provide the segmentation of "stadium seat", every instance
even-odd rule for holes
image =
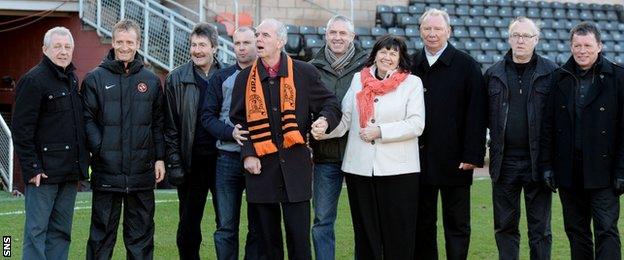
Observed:
[[[446,12],[450,15],[455,15],[456,6],[452,4],[446,4],[441,6],[440,10],[442,10]]]
[[[567,18],[570,19],[580,19],[579,12],[578,10],[572,9],[573,10],[568,10],[567,14],[566,15]]]
[[[469,0],[468,3],[474,7],[475,6],[482,6],[484,5],[484,1],[482,0]]]
[[[285,49],[287,53],[297,55],[299,54],[303,47],[303,45],[302,36],[298,34],[288,34],[287,37],[287,42],[285,46]]]
[[[506,51],[510,48],[508,44],[507,43],[503,41],[500,41],[496,43],[496,48],[497,50],[502,52]]]
[[[361,44],[362,48],[367,49],[372,49],[375,43],[375,41],[371,40],[363,40],[365,41],[361,41]]]
[[[393,13],[387,12],[389,13],[379,13],[379,21],[378,21],[381,26],[385,28],[393,27],[395,24],[395,14]]]
[[[552,9],[548,8],[549,9],[541,9],[539,15],[541,19],[550,19],[554,17],[554,13]]]
[[[365,40],[375,41],[375,37],[368,35],[364,36],[357,36],[357,38],[361,41],[367,41]]]
[[[511,7],[502,7],[498,9],[498,13],[500,17],[513,17],[513,11]]]
[[[480,18],[479,21],[480,23],[478,24],[482,27],[493,27],[495,26],[494,21],[493,19],[489,19],[484,17],[482,18]]]
[[[498,6],[505,7],[510,7],[511,5],[511,4],[510,0],[498,0]]]
[[[589,5],[586,3],[582,2],[578,2],[577,4],[576,2],[576,8],[579,10],[585,10],[589,9]]]
[[[561,65],[562,65],[567,62],[567,61],[570,57],[570,54],[568,53],[561,53],[557,56],[557,60],[554,62],[556,62]]]
[[[486,9],[482,6],[473,6],[469,11],[469,15],[473,17],[482,16],[484,15],[484,9]]]
[[[542,0],[537,3],[539,8],[543,10],[544,9],[549,8],[553,8],[552,2],[548,1],[544,1]]]
[[[620,44],[617,43],[613,45],[613,51],[615,52],[619,55],[624,52],[624,47]]]
[[[489,64],[493,63],[493,60],[491,56],[482,54],[483,55],[478,55],[476,58],[477,62],[481,63],[482,64]]]
[[[561,40],[568,40],[569,38],[569,32],[567,30],[563,29],[558,29],[560,30],[557,30],[558,39]]]
[[[480,43],[481,50],[488,51],[496,50],[496,46],[495,43],[488,41],[484,41]]]
[[[493,63],[495,63],[503,59],[503,55],[497,54],[493,55],[491,55],[492,57]]]
[[[317,28],[317,33],[320,35],[324,35],[326,34],[326,30],[325,26],[321,26]]]
[[[286,29],[288,34],[297,34],[301,33],[299,31],[299,26],[293,25],[286,25]]]
[[[471,51],[472,50],[478,50],[481,48],[475,42],[470,40],[466,40],[465,42],[464,40],[464,46],[465,50]]]
[[[371,35],[376,37],[385,35],[387,34],[387,30],[384,28],[378,27],[374,27],[372,28],[371,29]]]
[[[536,7],[532,7],[527,9],[526,16],[530,18],[540,18],[540,9],[539,9]]]
[[[467,6],[461,5],[456,8],[455,13],[458,16],[468,16],[470,11],[469,7]]]
[[[405,36],[408,37],[418,37],[419,35],[419,28],[416,26],[409,26],[405,28]]]
[[[467,5],[469,4],[469,0],[454,0],[456,1],[451,1],[451,3],[453,3],[457,5]]]
[[[321,40],[322,38],[323,37],[317,34],[311,34],[309,35],[303,35],[304,42],[308,42],[306,41],[311,38]]]
[[[600,4],[592,3],[590,4],[589,5],[589,9],[592,10],[602,10],[602,8]]]
[[[499,31],[495,28],[487,27],[484,29],[485,37],[488,39],[497,39],[501,38]]]
[[[617,11],[613,10],[607,10],[606,13],[606,20],[613,21],[619,21],[619,17],[617,13]]]
[[[464,19],[464,24],[467,26],[479,26],[480,24],[480,22],[478,18],[468,18]]]
[[[398,26],[404,28],[408,26],[418,25],[418,19],[415,17],[408,15],[404,15],[398,22]]]
[[[601,35],[601,39],[603,42],[608,41],[612,41],[613,39],[611,34],[609,33],[602,33]]]
[[[311,38],[306,40],[306,46],[304,47],[309,48],[322,47],[324,45],[324,41],[319,39],[318,39]]]
[[[510,21],[511,23],[511,18],[506,17],[501,19],[496,19],[494,22],[495,27],[500,28],[508,28]]]
[[[513,16],[516,17],[522,16],[526,16],[526,8],[524,7],[515,7],[512,12]]]
[[[559,41],[556,46],[557,51],[562,52],[570,51],[570,46],[566,44],[561,41]]]
[[[356,27],[354,28],[356,36],[370,36],[371,34],[371,29],[366,27]]]
[[[396,14],[404,13],[408,13],[408,9],[407,6],[404,6],[398,5],[396,6],[392,6],[392,12]]]
[[[454,47],[458,49],[463,50],[465,49],[465,46],[463,41],[457,41],[452,43]]]
[[[554,21],[553,19],[552,28],[555,29],[564,29],[565,27],[565,23],[557,19],[555,19]]]
[[[498,8],[493,6],[491,6],[484,9],[484,16],[488,17],[492,17],[499,16],[498,12]]]
[[[376,10],[377,13],[388,13],[392,12],[392,8],[390,6],[386,5],[377,5]]]
[[[304,35],[317,34],[317,28],[313,26],[300,26],[299,29],[299,33]]]
[[[564,9],[554,9],[554,19],[566,19],[566,10]]]
[[[506,39],[509,38],[509,32],[507,28],[500,28],[499,31],[500,34],[502,39]]]
[[[451,26],[464,26],[465,24],[464,19],[456,17],[451,17],[450,20]]]
[[[481,27],[469,27],[468,29],[470,37],[473,38],[485,38],[485,34]]]
[[[615,57],[613,61],[618,64],[620,65],[624,65],[624,55],[619,55]]]
[[[498,0],[483,0],[483,5],[487,7],[493,6],[497,6],[498,4]]]
[[[552,1],[554,2],[549,2],[551,3],[551,7],[554,9],[563,9],[565,8],[563,2]]]
[[[543,29],[542,32],[542,38],[547,39],[557,39],[557,35],[555,31],[551,29]]]
[[[424,13],[426,4],[425,6],[424,2],[423,4],[411,5],[408,8],[408,13],[412,14],[413,15],[419,15],[423,13]]]
[[[583,20],[593,20],[593,13],[589,10],[581,10],[579,14],[580,19]]]
[[[458,38],[468,38],[470,37],[467,30],[464,26],[457,26],[453,28],[453,35]]]
[[[526,1],[516,1],[512,2],[513,3],[515,2],[517,4],[518,2],[523,3],[524,6],[528,8],[538,8],[538,2],[533,0],[528,0]]]
[[[405,36],[405,32],[403,28],[393,27],[388,29],[388,34],[394,35],[397,36]]]
[[[612,39],[616,42],[621,42],[624,38],[622,34],[618,31],[615,31],[611,33],[611,35]]]

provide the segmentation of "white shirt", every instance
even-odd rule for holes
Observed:
[[[448,41],[438,52],[434,53],[430,53],[427,49],[428,48],[424,47],[425,52],[427,60],[428,60],[429,66],[431,66],[436,62],[448,45]]]

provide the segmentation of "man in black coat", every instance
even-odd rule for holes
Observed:
[[[546,184],[552,188],[559,187],[566,233],[570,242],[571,254],[572,259],[621,259],[620,239],[617,227],[620,212],[619,197],[624,191],[624,68],[611,62],[601,55],[602,46],[600,31],[593,23],[581,22],[571,30],[570,43],[572,56],[563,66],[554,73],[552,86],[543,117],[539,159],[539,166]],[[595,252],[592,238],[595,238]],[[592,236],[592,223],[595,234]]]
[[[449,259],[466,259],[468,251],[470,235],[470,186],[472,182],[473,169],[483,165],[485,150],[486,122],[486,94],[483,77],[478,63],[468,55],[456,49],[447,41],[450,36],[449,16],[446,12],[431,8],[420,17],[420,31],[425,47],[414,55],[412,73],[423,80],[426,115],[424,133],[419,139],[422,172],[420,178],[419,202],[416,241],[417,258],[428,259],[437,259],[438,253],[436,240],[437,204],[438,193],[442,196],[443,219],[446,242],[446,254]]]
[[[162,89],[159,78],[153,73],[144,68],[142,58],[137,52],[140,45],[140,26],[131,20],[122,20],[113,27],[112,48],[99,66],[87,74],[82,85],[83,104],[88,146],[92,155],[91,160],[92,171],[91,186],[93,190],[90,234],[87,246],[87,259],[111,258],[113,251],[123,204],[124,229],[123,234],[128,259],[149,259],[153,258],[154,213],[155,209],[154,192],[155,185],[163,179],[165,174],[164,161],[165,153],[163,135]]]
[[[551,191],[543,185],[537,166],[537,158],[539,150],[539,136],[543,107],[550,89],[552,71],[558,67],[555,63],[535,53],[534,49],[539,40],[539,29],[533,21],[524,17],[520,17],[510,22],[508,42],[512,48],[503,59],[492,66],[484,73],[489,95],[490,162],[489,169],[492,181],[495,236],[500,259],[519,259],[519,251],[520,233],[518,228],[521,214],[520,197],[523,190],[525,199],[529,242],[531,259],[550,259],[552,239],[550,224],[551,214]]]
[[[322,83],[318,72],[311,64],[293,60],[284,53],[280,51],[286,42],[287,31],[284,24],[274,19],[264,20],[256,29],[256,45],[258,49],[258,60],[238,74],[233,90],[230,117],[233,124],[239,124],[250,132],[248,140],[244,141],[241,152],[244,167],[249,173],[245,175],[246,183],[247,199],[251,207],[255,207],[258,216],[260,231],[269,259],[283,259],[283,250],[281,230],[281,215],[283,215],[287,237],[288,253],[290,259],[311,259],[310,240],[310,202],[312,190],[312,164],[309,150],[305,143],[305,136],[309,133],[312,121],[311,113],[318,118],[314,123],[315,127],[329,131],[336,127],[341,117],[339,101]]]
[[[193,29],[190,36],[190,50],[191,60],[170,72],[165,81],[165,124],[164,135],[166,146],[166,156],[168,179],[170,183],[177,186],[179,202],[179,219],[176,242],[181,259],[199,259],[200,246],[202,241],[201,224],[209,190],[213,198],[212,203],[215,209],[217,204],[215,189],[215,170],[217,157],[216,140],[201,123],[201,107],[207,92],[208,81],[222,66],[214,57],[218,42],[218,33],[212,25],[205,23],[199,23]],[[216,215],[217,223],[220,216]]]
[[[74,48],[73,36],[66,27],[55,27],[46,32],[43,42],[43,56],[42,61],[21,77],[17,86],[12,125],[13,141],[22,172],[23,180],[26,184],[25,197],[25,208],[26,214],[23,242],[23,259],[67,259],[70,246],[72,221],[77,190],[77,182],[88,177],[88,155],[85,145],[84,125],[82,115],[82,106],[78,92],[78,81],[74,72],[75,68],[71,62]]]

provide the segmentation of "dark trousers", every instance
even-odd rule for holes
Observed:
[[[288,254],[289,259],[294,260],[311,260],[310,235],[310,226],[311,222],[310,211],[310,201],[304,201],[301,202],[263,203],[249,203],[248,205],[254,208],[257,215],[261,240],[265,246],[265,251],[269,260],[279,260],[284,259],[283,241],[282,237],[281,220],[283,215]]]
[[[25,217],[23,247],[23,259],[67,259],[70,247],[72,223],[77,187],[77,182],[67,182],[69,183],[51,184],[43,184],[37,187],[33,184],[27,184],[25,189]]]
[[[414,242],[416,233],[416,221],[418,206],[418,173],[413,173],[404,175],[377,177],[368,177],[349,174],[345,174],[353,224],[355,243],[355,259],[373,259],[377,260],[388,259],[410,259],[414,257]]]
[[[208,191],[211,191],[213,197],[212,202],[215,209],[217,208],[217,201],[214,187],[215,183],[215,176],[216,154],[212,154],[202,155],[194,152],[192,160],[192,170],[186,174],[184,183],[178,186],[179,209],[179,221],[176,240],[180,257],[180,259],[200,259],[199,252],[202,239],[201,228],[201,223],[207,198]],[[217,224],[219,219],[216,219]]]
[[[92,198],[92,210],[90,232],[87,248],[86,259],[111,259],[117,236],[118,227],[123,205],[123,235],[127,259],[153,259],[154,214],[155,210],[154,192],[153,190],[125,193],[109,192],[94,190]]]
[[[521,213],[520,200],[522,191],[524,190],[524,194],[530,252],[530,259],[536,260],[541,259],[550,259],[552,240],[551,228],[550,224],[551,220],[551,216],[552,192],[543,187],[540,183],[532,182],[527,183],[508,184],[494,183],[492,185],[493,193],[495,238],[499,254],[499,259],[505,260],[510,259],[519,259],[519,246],[520,238],[519,225]]]
[[[470,224],[470,186],[442,186],[420,185],[419,196],[415,255],[414,259],[423,259],[427,260],[438,259],[437,234],[437,209],[438,193],[441,193],[444,233],[446,253],[447,259],[454,260],[466,259],[468,251],[471,231]]]
[[[559,188],[563,212],[565,230],[569,240],[571,251],[571,259],[603,259],[616,260],[621,259],[621,245],[617,225],[619,217],[619,197],[615,195],[611,188],[595,189],[573,189]],[[595,253],[592,239],[591,223],[593,225],[595,244]]]

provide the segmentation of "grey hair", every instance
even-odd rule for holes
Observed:
[[[523,16],[521,16],[516,18],[511,21],[508,27],[508,32],[511,36],[511,31],[514,26],[518,23],[520,22],[524,22],[532,24],[535,30],[535,32],[538,37],[539,38],[541,34],[541,30],[537,23],[531,19],[528,18]]]
[[[52,36],[55,35],[65,36],[69,36],[70,40],[72,46],[74,46],[74,40],[72,35],[70,31],[65,27],[58,26],[48,30],[44,35],[43,44],[46,47],[50,47],[51,41]]]
[[[255,34],[256,31],[255,28],[247,26],[242,26],[238,28],[234,31],[234,33],[233,34],[245,32],[250,31]]]
[[[431,8],[424,12],[420,18],[419,19],[419,24],[422,25],[423,21],[430,16],[442,16],[446,23],[449,28],[451,26],[450,22],[450,18],[448,13],[446,11],[434,8]]]
[[[351,19],[343,15],[334,15],[327,23],[326,28],[329,28],[331,24],[337,21],[341,21],[347,24],[347,26],[348,30],[352,33],[355,33],[354,25]]]
[[[262,21],[261,24],[268,23],[270,23],[276,26],[277,28],[277,34],[278,38],[282,40],[284,43],[284,45],[287,41],[287,30],[286,25],[282,22],[278,20],[271,18],[269,18]]]

